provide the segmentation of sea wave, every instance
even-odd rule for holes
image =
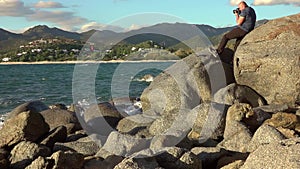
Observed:
[[[147,74],[142,77],[137,78],[133,78],[133,81],[144,82],[152,82],[154,80],[154,76],[150,74]]]
[[[0,117],[0,130],[4,124],[5,120],[7,116],[7,114],[1,114]]]

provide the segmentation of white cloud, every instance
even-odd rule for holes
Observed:
[[[278,5],[282,4],[287,5],[291,5],[300,6],[300,0],[254,0],[253,3],[253,5],[257,6],[264,5]],[[243,0],[230,0],[230,4],[233,6],[239,5],[237,4]],[[246,0],[245,2],[247,2]]]
[[[51,25],[54,25],[62,29],[69,31],[77,31],[82,32],[87,31],[92,29],[101,30],[110,30],[116,32],[123,32],[141,28],[141,25],[132,25],[128,27],[124,28],[120,26],[111,25],[107,24],[103,24],[95,22],[92,22],[86,18],[78,16],[73,12],[62,9],[59,10],[54,8],[69,8],[62,5],[61,3],[52,1],[38,1],[38,2],[27,7],[24,3],[24,0],[0,0],[0,17],[3,16],[19,17],[27,19],[29,21],[36,22],[40,22]],[[12,31],[20,33],[29,28],[23,28],[25,29],[14,30]],[[119,1],[124,1],[122,0],[116,0]]]
[[[108,25],[95,22],[90,22],[84,25],[80,28],[79,32],[84,32],[88,31],[92,29],[99,30],[110,30],[116,32],[127,32],[132,30],[136,30],[146,26],[147,25],[139,25],[133,24],[129,27],[124,28],[124,27],[112,25]]]
[[[65,8],[61,3],[50,1],[41,1],[37,2],[34,6],[36,8]]]
[[[50,9],[46,10],[43,10],[43,8],[66,8],[60,3],[55,2],[51,1],[43,2],[45,1],[40,1],[37,3],[33,5],[29,6],[25,6],[24,2],[21,0],[0,0],[0,17],[3,16],[18,17],[27,19],[29,21],[37,21],[39,22],[48,23],[52,25],[56,25],[61,28],[66,30],[73,31],[77,28],[76,27],[87,23],[89,20],[85,18],[78,16],[76,16],[74,12]],[[18,30],[21,31],[23,30]]]
[[[296,6],[300,6],[300,0],[254,0],[253,5],[259,6],[260,5],[276,5],[283,4],[287,5],[291,4]]]
[[[230,4],[233,6],[237,6],[242,0],[230,0]]]
[[[135,30],[139,29],[143,27],[146,27],[146,25],[143,26],[143,25],[132,24],[128,29],[127,31]],[[148,26],[149,26],[149,25],[148,24]]]
[[[75,16],[73,12],[61,11],[56,10],[54,11],[43,11],[39,10],[35,13],[27,17],[28,20],[31,21],[37,21],[48,22],[53,23],[66,30],[74,30],[74,26],[82,25],[89,21],[85,18]]]
[[[84,32],[88,31],[92,29],[99,30],[110,30],[116,32],[124,32],[126,29],[116,26],[103,24],[95,22],[90,22],[84,25],[80,28],[79,32]]]
[[[19,0],[0,0],[0,16],[7,16],[18,17],[30,14],[33,14],[34,12],[31,8],[24,5],[24,2],[23,2]]]

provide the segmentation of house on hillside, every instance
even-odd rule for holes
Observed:
[[[2,59],[3,62],[7,62],[11,60],[11,58],[6,57]]]

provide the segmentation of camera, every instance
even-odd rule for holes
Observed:
[[[233,10],[234,15],[235,13],[240,14],[241,12],[242,11],[238,8],[237,8]]]

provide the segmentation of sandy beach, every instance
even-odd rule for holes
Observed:
[[[175,62],[179,60],[119,60],[101,61],[89,60],[85,61],[81,60],[76,60],[74,61],[48,61],[30,62],[0,62],[0,65],[12,65],[31,64],[80,64],[97,63],[130,63],[147,62]]]

